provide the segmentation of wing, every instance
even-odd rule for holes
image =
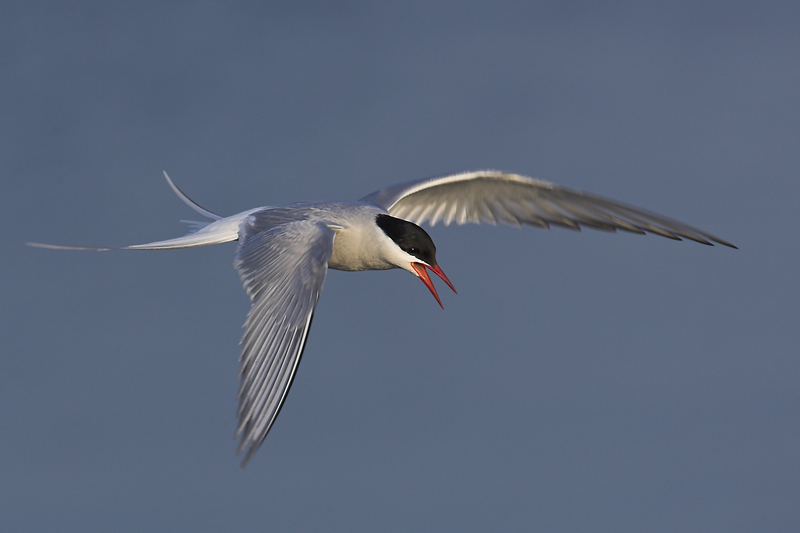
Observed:
[[[242,463],[243,467],[258,449],[272,426],[286,398],[302,355],[317,301],[325,280],[328,262],[332,252],[335,233],[324,224],[309,219],[288,221],[278,213],[266,210],[252,214],[242,226],[234,265],[252,302],[246,322],[242,343],[237,437],[242,436],[237,454],[246,450]]]
[[[735,248],[732,244],[708,233],[675,220],[612,200],[519,175],[490,170],[463,173],[403,183],[374,192],[360,200],[386,209],[389,214],[419,224],[429,222],[432,226],[441,221],[447,226],[454,221],[458,224],[487,222],[493,224],[500,222],[516,226],[527,224],[546,228],[555,225],[577,230],[584,226],[607,231],[623,230],[642,234],[648,232],[676,240],[685,238],[709,245],[713,242]]]

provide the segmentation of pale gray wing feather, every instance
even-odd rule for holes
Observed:
[[[360,200],[386,209],[389,214],[419,224],[428,223],[432,226],[441,221],[445,224],[485,223],[496,224],[500,222],[516,226],[527,224],[546,228],[555,225],[578,230],[583,226],[609,231],[623,230],[636,233],[652,233],[676,240],[685,238],[709,245],[714,242],[735,248],[732,244],[706,232],[669,218],[595,195],[519,175],[490,170],[484,170],[402,183],[370,194]]]
[[[237,454],[246,450],[242,463],[243,467],[258,449],[272,426],[286,398],[302,354],[316,304],[325,280],[328,262],[331,256],[335,233],[321,222],[308,219],[292,220],[279,210],[266,210],[252,214],[243,224],[240,231],[240,243],[236,253],[234,265],[252,302],[245,325],[240,362],[240,380],[237,437],[242,436]]]

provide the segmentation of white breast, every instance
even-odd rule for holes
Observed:
[[[402,267],[403,261],[407,262],[407,254],[398,248],[395,244],[375,223],[375,216],[384,211],[376,207],[357,203],[331,205],[330,216],[326,217],[331,222],[330,226],[336,233],[332,255],[328,265],[332,269],[348,271],[383,270]]]

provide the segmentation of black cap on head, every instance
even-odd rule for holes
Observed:
[[[407,221],[384,214],[378,214],[376,217],[376,223],[388,237],[392,239],[403,251],[419,259],[423,262],[431,266],[436,266],[436,248],[431,238],[422,228],[415,224]]]

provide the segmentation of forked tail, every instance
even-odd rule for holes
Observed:
[[[196,230],[188,235],[172,239],[118,248],[115,249],[131,249],[150,250],[173,249],[201,246],[238,240],[238,227],[251,212],[258,210],[256,209],[225,218],[207,210],[190,200],[172,181],[165,171],[164,176],[171,188],[181,200],[198,213],[215,221],[210,223],[187,221]],[[26,242],[27,246],[50,249],[67,250],[83,250],[106,251],[115,248],[103,247],[69,246],[30,242]]]

